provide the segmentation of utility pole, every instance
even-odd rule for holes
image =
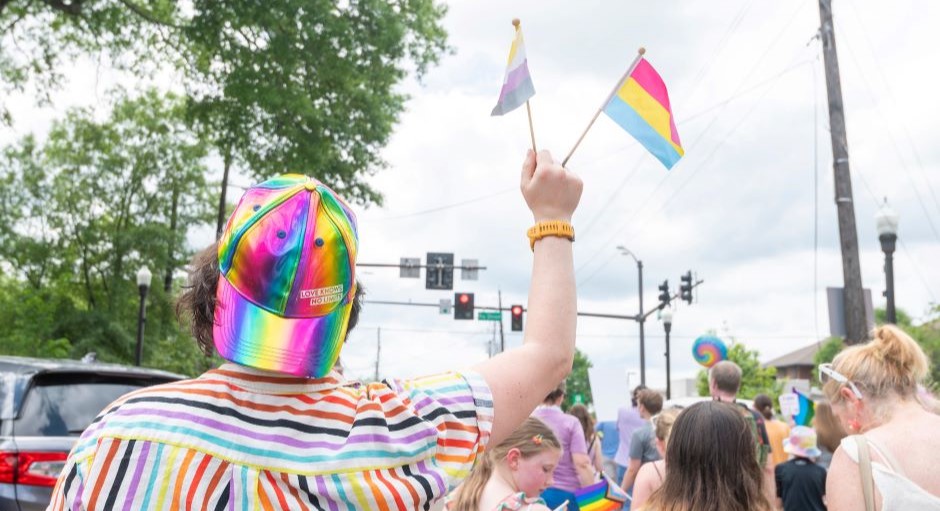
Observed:
[[[380,363],[381,343],[381,330],[380,326],[377,330],[377,349],[375,367],[374,381],[379,382]]]
[[[832,17],[831,0],[819,0],[821,25],[819,35],[822,42],[828,98],[835,190],[835,200],[837,207],[844,282],[843,286],[846,336],[846,344],[862,343],[866,337],[867,326],[861,277],[857,233],[848,156],[847,141],[839,70]]]

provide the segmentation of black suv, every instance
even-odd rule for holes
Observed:
[[[0,356],[0,511],[25,511],[44,510],[48,506],[54,485],[77,438],[103,408],[124,394],[143,387],[180,380],[183,376],[159,370],[94,362],[94,356],[87,356],[82,361],[55,359],[40,359]]]

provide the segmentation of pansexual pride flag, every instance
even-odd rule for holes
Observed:
[[[520,25],[514,21],[515,31],[515,36],[510,50],[506,72],[498,101],[491,113],[492,116],[502,115],[519,107],[536,93],[528,70],[523,37]]]
[[[606,114],[634,137],[651,153],[665,165],[667,169],[671,169],[684,153],[674,122],[666,87],[661,77],[644,58],[640,58],[633,70],[613,96],[604,109]]]

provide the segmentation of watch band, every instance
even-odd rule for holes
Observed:
[[[573,226],[569,222],[556,220],[554,221],[546,221],[538,222],[527,231],[527,235],[530,241],[530,248],[534,251],[535,242],[545,237],[553,236],[566,238],[573,242],[575,239],[575,234]]]

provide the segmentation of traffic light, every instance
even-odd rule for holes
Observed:
[[[669,305],[671,300],[668,282],[666,279],[662,284],[658,286],[659,292],[659,302],[660,300],[659,308],[662,309]]]
[[[511,305],[511,331],[523,331],[523,309],[522,305]]]
[[[454,304],[454,319],[459,320],[472,320],[474,317],[474,293],[455,293]]]
[[[691,304],[693,299],[692,292],[692,273],[690,269],[688,272],[680,277],[681,282],[680,287],[680,299],[685,301],[689,304]]]

